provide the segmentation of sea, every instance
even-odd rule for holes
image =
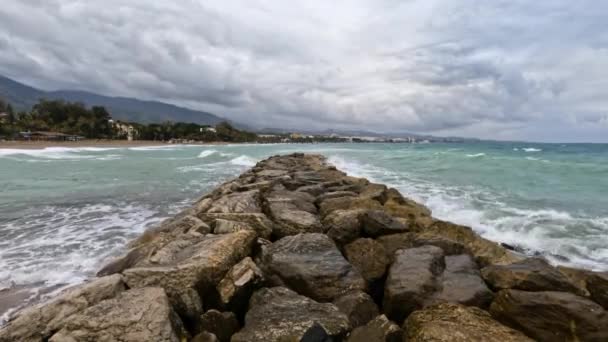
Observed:
[[[97,148],[90,147],[48,148],[34,150],[0,149],[0,290],[26,289],[27,293],[18,303],[39,300],[68,286],[80,283],[93,276],[103,263],[126,251],[126,243],[145,230],[184,208],[220,184],[238,175],[262,159],[273,155],[297,152],[321,153],[336,166],[352,175],[362,177],[397,188],[405,195],[429,207],[435,217],[469,226],[486,238],[513,246],[526,254],[546,256],[552,263],[595,270],[608,270],[608,144],[547,144],[508,142],[473,142],[465,143],[392,144],[279,144],[269,145],[247,144],[215,146],[193,145],[171,145],[151,147]],[[1,313],[0,325],[15,308]]]

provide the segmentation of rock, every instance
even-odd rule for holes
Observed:
[[[276,178],[287,175],[289,172],[285,170],[272,170],[268,169],[270,170],[265,170],[258,172],[257,171],[257,176],[261,178]]]
[[[488,313],[475,307],[466,307],[458,304],[448,303],[443,303],[426,308],[422,310],[413,312],[408,318],[404,325],[405,334],[404,341],[413,342],[423,342],[430,341],[439,342],[443,341],[448,342],[490,341],[511,342],[520,342],[529,341],[533,341],[520,332],[507,327],[492,319]]]
[[[203,314],[200,319],[200,328],[204,331],[214,334],[220,342],[229,342],[232,335],[239,330],[240,326],[235,314],[231,312],[222,312],[212,309]]]
[[[116,258],[105,265],[102,269],[98,271],[96,275],[100,277],[106,276],[122,272],[126,269],[132,267],[146,258],[156,247],[153,243],[148,243],[131,249],[123,256]]]
[[[318,216],[307,211],[299,210],[293,206],[285,205],[281,203],[270,203],[269,208],[272,217],[277,224],[274,229],[274,233],[278,238],[303,233],[318,233],[324,231]]]
[[[471,228],[454,224],[449,222],[437,221],[432,225],[425,229],[422,235],[428,238],[432,236],[439,237],[457,242],[463,245],[475,259],[480,266],[495,265],[501,265],[510,264],[523,259],[498,244],[478,236]]]
[[[330,301],[348,292],[355,290],[365,290],[366,283],[357,270],[346,261],[335,245],[325,234],[300,234],[283,238],[279,240],[269,247],[264,259],[264,267],[267,272],[280,278],[284,284],[293,289],[299,293],[319,301]]]
[[[588,297],[591,295],[587,289],[587,279],[593,272],[591,271],[563,266],[557,266],[556,268],[563,274],[565,275],[572,284],[576,286],[581,294],[586,297]]]
[[[203,311],[203,303],[197,291],[192,288],[183,288],[175,292],[172,299],[172,305],[174,310],[180,317],[185,325],[188,329],[194,330],[198,323],[199,318]]]
[[[386,185],[380,184],[370,183],[364,187],[360,192],[360,196],[363,198],[369,198],[377,201],[383,203],[387,200],[386,195],[387,189]]]
[[[337,210],[353,210],[357,209],[374,210],[378,210],[382,209],[382,205],[377,201],[368,198],[354,197],[341,197],[337,198],[331,198],[324,201],[319,205],[320,211],[321,216],[324,217],[333,212]]]
[[[327,192],[320,195],[316,198],[316,202],[318,205],[325,201],[325,200],[335,198],[354,197],[358,196],[358,194],[354,192],[350,191],[336,191],[332,192]]]
[[[170,298],[174,299],[181,294],[181,289],[194,288],[202,294],[209,288],[214,287],[231,267],[250,253],[257,235],[252,231],[240,231],[231,234],[208,236],[200,242],[181,251],[167,262],[152,266],[145,266],[127,269],[123,272],[124,280],[130,288],[138,288],[151,286],[156,287],[163,287],[167,292]]]
[[[526,258],[528,259],[508,265],[494,265],[486,267],[482,270],[482,275],[485,281],[493,288],[497,290],[506,289],[517,289],[527,291],[559,291],[579,293],[579,289],[570,282],[568,278],[555,268],[548,264],[544,259],[536,258]]]
[[[601,305],[608,310],[608,271],[603,273],[595,273],[591,274],[587,280],[587,288],[590,294],[592,300]]]
[[[250,229],[256,232],[260,238],[269,239],[274,229],[275,225],[267,216],[261,213],[216,213],[214,214],[201,214],[199,217],[204,221],[211,223],[215,230],[217,230],[216,234],[224,234],[229,233],[229,230],[237,231],[241,230]],[[223,220],[233,222],[239,222],[243,224],[231,226],[226,225],[218,227],[217,220]]]
[[[436,277],[441,274],[444,268],[444,257],[443,252],[440,248],[433,246],[425,246],[416,248],[398,250],[395,254],[395,261],[390,267],[385,286],[383,310],[389,318],[397,322],[401,322],[413,311],[422,308],[437,289],[437,285]]]
[[[295,191],[308,193],[314,196],[318,196],[326,192],[326,185],[325,183],[321,183],[319,184],[307,185],[297,188]]]
[[[589,300],[571,293],[550,291],[542,292],[532,292],[516,290],[502,290],[497,295],[490,308],[491,314],[499,320],[506,324],[524,332],[529,336],[540,341],[608,341],[608,314],[601,306]]]
[[[402,340],[403,331],[393,322],[389,321],[385,315],[380,315],[368,323],[364,326],[354,329],[346,341],[349,342],[401,342]]]
[[[261,181],[253,183],[252,183],[239,186],[236,191],[245,192],[245,191],[258,190],[265,191],[271,188],[275,183],[272,181]]]
[[[260,191],[258,190],[252,190],[252,191],[232,193],[224,196],[216,200],[206,212],[209,213],[262,213],[261,204]]]
[[[493,298],[493,294],[488,288],[482,279],[477,266],[470,256],[466,255],[445,256],[445,270],[442,278],[441,289],[433,300],[437,302],[447,302],[458,303],[470,306],[477,306],[481,308],[487,308],[490,304]]]
[[[344,252],[347,259],[361,274],[366,280],[370,282],[383,277],[389,264],[389,261],[384,248],[382,244],[372,239],[366,238],[360,238],[349,244],[344,247]]]
[[[412,232],[410,233],[394,234],[380,237],[375,240],[383,245],[386,252],[387,258],[391,264],[394,260],[394,256],[396,251],[400,249],[406,249],[420,246],[415,245],[416,234]]]
[[[362,224],[363,230],[368,236],[375,237],[383,235],[387,235],[407,232],[410,229],[406,225],[392,217],[392,216],[381,210],[372,210],[365,212],[362,216]]]
[[[190,342],[217,342],[219,341],[215,335],[209,332],[201,332],[191,339]]]
[[[283,287],[275,287],[273,288],[264,288],[255,292],[250,301],[249,310],[246,315],[244,328],[232,337],[232,342],[240,342],[263,341],[268,342],[291,341],[300,341],[307,332],[316,324],[320,324],[329,336],[339,338],[345,336],[349,329],[348,317],[339,311],[337,307],[330,303],[319,303]]]
[[[306,330],[299,342],[333,342],[333,339],[321,325],[315,322],[311,327]]]
[[[125,291],[125,285],[122,280],[120,275],[113,275],[96,279],[83,285],[69,289],[51,300],[47,302],[27,308],[18,313],[16,317],[0,330],[0,341],[39,341],[48,339],[52,334],[62,328],[65,323],[71,316],[80,312],[104,300],[112,298]]]
[[[445,255],[454,255],[469,254],[469,252],[464,245],[456,241],[452,240],[448,238],[433,236],[426,237],[424,233],[419,233],[416,237],[413,242],[413,246],[415,247],[427,245],[432,245],[440,248],[444,251]]]
[[[352,241],[353,241],[359,237],[361,232],[361,222],[360,217],[363,211],[361,210],[336,210],[323,218],[323,225],[328,236],[332,239],[339,245],[343,245]]]
[[[371,320],[375,318],[379,313],[378,307],[373,300],[367,293],[360,291],[354,291],[340,297],[333,301],[333,304],[342,312],[348,316],[352,328],[358,327],[366,324]]]
[[[315,197],[305,192],[290,191],[284,190],[279,190],[277,191],[273,191],[266,196],[266,201],[271,204],[278,204],[282,203],[286,205],[287,208],[294,210],[299,210],[308,212],[312,214],[317,214],[317,209],[314,203],[315,201]]]
[[[183,330],[181,323],[172,310],[164,290],[160,288],[144,288],[130,290],[120,294],[115,298],[103,301],[69,318],[63,328],[50,338],[49,342],[78,341],[173,341],[178,342],[186,338],[186,334]]]
[[[218,284],[217,288],[222,306],[228,308],[234,308],[236,312],[245,307],[249,298],[255,289],[257,289],[264,282],[264,277],[262,272],[253,261],[250,257],[246,257],[230,269],[220,283]]]

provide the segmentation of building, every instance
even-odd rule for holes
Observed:
[[[119,121],[109,120],[108,122],[111,124],[112,128],[116,131],[118,136],[121,137],[126,137],[128,141],[132,141],[136,138],[139,133],[133,126],[127,123],[123,123]]]
[[[216,128],[212,127],[201,127],[200,130],[201,133],[205,132],[209,132],[216,133]]]
[[[0,112],[0,123],[8,123],[9,115],[9,114],[4,112]]]

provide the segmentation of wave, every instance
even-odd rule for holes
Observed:
[[[205,158],[210,156],[218,152],[215,150],[204,150],[199,154],[198,158]]]
[[[466,156],[470,158],[477,158],[482,157],[487,155],[484,153],[478,153],[476,154],[467,154]]]
[[[534,148],[528,147],[530,148],[523,148],[522,150],[529,153],[532,152],[541,152],[542,150],[543,149]]]
[[[257,162],[256,160],[250,157],[245,155],[242,155],[229,161],[231,165],[245,166],[249,167],[254,166]]]

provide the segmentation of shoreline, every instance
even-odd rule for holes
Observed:
[[[433,336],[433,326],[422,318],[450,317],[463,336],[486,340],[527,340],[526,336],[545,341],[553,331],[543,331],[549,318],[558,334],[574,334],[573,339],[585,340],[595,332],[608,337],[605,290],[608,285],[608,274],[565,267],[554,267],[540,258],[527,258],[498,243],[483,238],[470,228],[434,218],[429,209],[402,195],[396,189],[348,175],[329,164],[323,155],[295,154],[267,158],[235,179],[227,181],[172,218],[148,230],[128,245],[132,250],[103,267],[96,277],[31,310],[25,308],[0,334],[22,339],[31,334],[41,334],[44,339],[59,340],[85,332],[92,340],[102,335],[82,323],[93,318],[110,321],[122,316],[123,310],[149,310],[141,301],[158,303],[157,310],[169,313],[109,329],[106,333],[116,337],[148,325],[149,320],[166,319],[171,334],[183,340],[208,332],[204,327],[204,320],[225,319],[218,311],[234,318],[234,329],[227,334],[234,341],[272,340],[276,337],[300,339],[316,329],[312,322],[317,321],[323,334],[339,339],[355,336],[366,336],[364,329],[389,328],[392,336],[407,336],[409,341],[422,341],[424,336]],[[65,315],[53,322],[39,322],[34,331],[27,330],[38,318],[37,309],[51,316],[92,293],[97,299],[75,309],[74,316]],[[572,319],[579,326],[591,327],[585,331],[571,332]],[[312,327],[299,321],[300,317],[311,318]],[[158,336],[159,331],[150,331],[151,336]],[[524,314],[527,321],[516,321]]]
[[[187,145],[199,145],[203,146],[208,145],[221,145],[236,144],[238,143],[226,142],[194,142],[186,144],[178,144],[159,141],[147,140],[133,140],[135,141],[120,140],[84,139],[80,141],[0,141],[0,149],[22,149],[26,150],[63,147],[83,148],[90,147],[110,148],[135,147],[158,146]]]

